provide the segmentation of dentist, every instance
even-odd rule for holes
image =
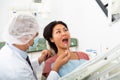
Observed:
[[[36,75],[36,70],[37,72],[39,68],[40,70],[40,66],[43,61],[46,60],[47,57],[45,56],[50,56],[51,54],[49,50],[44,50],[41,52],[41,56],[36,59],[30,61],[29,58],[28,54],[26,52],[27,49],[34,44],[34,41],[38,34],[39,30],[39,26],[37,22],[33,16],[25,15],[16,15],[12,20],[9,26],[6,30],[3,37],[6,42],[5,46],[0,50],[0,80],[38,80],[37,76]],[[70,57],[68,53],[61,55],[56,61],[52,71],[50,73],[47,79],[48,80],[58,80],[59,78],[59,74],[58,76],[57,72],[61,66],[68,62],[69,58]]]

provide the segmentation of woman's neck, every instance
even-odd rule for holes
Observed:
[[[58,53],[57,54],[58,56],[62,54],[64,54],[66,49],[58,49]]]
[[[76,52],[71,52],[70,50],[70,59],[79,59],[78,54],[77,56]],[[64,54],[66,49],[58,49],[57,57],[58,56],[62,54]]]

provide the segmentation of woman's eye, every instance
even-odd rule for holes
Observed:
[[[63,30],[66,31],[68,31],[68,29]]]
[[[60,33],[60,31],[55,32],[58,33]]]

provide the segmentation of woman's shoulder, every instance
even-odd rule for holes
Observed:
[[[84,59],[89,60],[89,55],[88,57],[87,53],[80,51],[75,53],[78,55],[79,59]]]
[[[43,75],[45,75],[45,73],[49,73],[51,70],[51,64],[54,63],[57,57],[57,55],[55,55],[51,57],[45,61],[45,65],[43,69]]]
[[[54,62],[57,58],[57,55],[55,55],[51,57],[45,61],[45,63],[49,63],[50,64]]]

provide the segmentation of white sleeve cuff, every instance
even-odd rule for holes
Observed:
[[[47,80],[58,80],[60,77],[57,72],[53,71],[52,70],[49,74],[49,77],[48,75]]]

